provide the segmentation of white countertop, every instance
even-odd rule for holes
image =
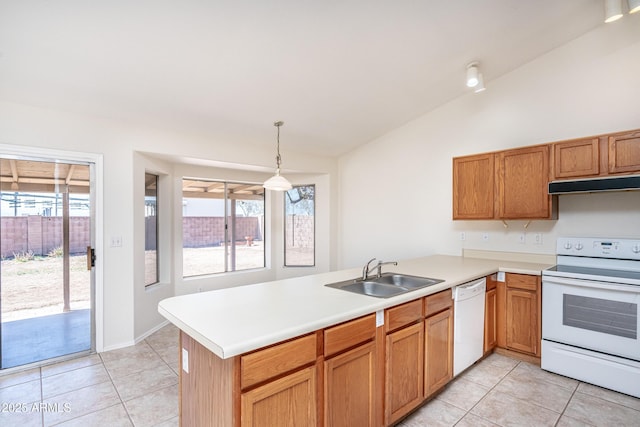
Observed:
[[[362,274],[360,268],[249,285],[168,298],[159,303],[158,312],[168,320],[221,358],[228,358],[272,344],[422,297],[500,271],[524,274],[538,275],[552,265],[452,256],[437,255],[416,259],[399,261],[397,266],[385,266],[383,272],[393,272],[439,279],[444,279],[442,283],[389,298],[377,298],[328,287],[324,284],[357,278]]]

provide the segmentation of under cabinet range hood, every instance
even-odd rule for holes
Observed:
[[[566,194],[592,192],[617,191],[640,190],[640,175],[629,175],[622,176],[595,178],[575,180],[571,180],[553,181],[548,184],[548,194]]]

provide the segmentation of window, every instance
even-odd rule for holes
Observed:
[[[264,234],[264,190],[261,184],[235,183],[183,178],[183,276],[186,277],[260,268],[265,267]]]
[[[285,266],[315,266],[315,185],[307,185],[305,186],[295,186],[285,194]]]
[[[158,176],[147,172],[145,175],[145,287],[159,282],[159,278],[158,241],[158,207],[157,203],[158,185]]]

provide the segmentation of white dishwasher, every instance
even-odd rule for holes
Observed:
[[[484,319],[486,279],[481,279],[457,286],[454,290],[454,350],[453,375],[456,376],[481,358],[483,354],[484,330]]]

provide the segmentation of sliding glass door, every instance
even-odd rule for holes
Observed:
[[[0,334],[0,368],[5,369],[79,353],[89,352],[95,349],[94,294],[92,259],[94,237],[93,180],[93,164],[70,162],[60,159],[4,158],[0,156]]]

